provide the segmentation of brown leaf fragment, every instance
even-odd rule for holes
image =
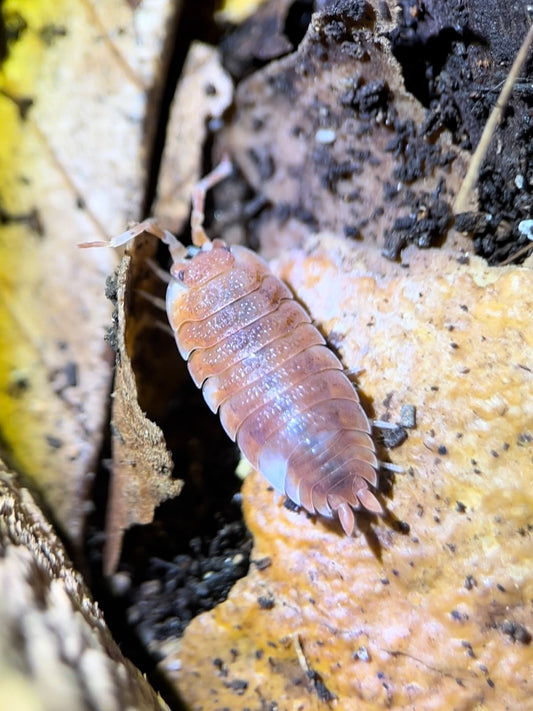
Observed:
[[[290,243],[301,243],[302,232],[326,230],[375,243],[393,258],[409,242],[425,247],[443,240],[467,241],[451,231],[453,200],[465,171],[467,154],[454,144],[446,130],[434,135],[425,126],[426,111],[420,102],[405,90],[401,68],[393,54],[387,35],[392,26],[366,3],[340,3],[313,16],[309,29],[297,52],[272,63],[240,83],[236,93],[236,109],[227,128],[219,134],[218,145],[229,150],[250,184],[273,206],[263,212],[254,226],[256,239],[266,257],[276,255]]]
[[[240,25],[221,45],[225,64],[231,72],[233,76],[241,78],[260,62],[264,62],[281,56],[293,50],[293,45],[287,36],[286,31],[292,0],[272,0],[266,2],[249,18]]]
[[[242,488],[244,517],[254,538],[253,561],[269,560],[269,566],[254,564],[222,604],[192,620],[179,643],[168,644],[162,667],[192,709],[269,707],[275,701],[280,709],[316,708],[316,695],[329,692],[343,711],[531,708],[533,644],[531,541],[533,421],[531,363],[532,346],[531,321],[533,272],[526,268],[493,268],[476,256],[461,264],[457,252],[444,249],[419,250],[411,245],[404,251],[402,264],[386,260],[375,246],[351,244],[341,236],[322,233],[309,239],[303,250],[289,250],[271,267],[292,286],[327,335],[337,334],[340,356],[348,369],[359,372],[358,381],[369,415],[396,423],[405,404],[416,403],[416,427],[401,446],[387,453],[403,473],[380,473],[379,495],[388,514],[374,518],[358,515],[359,533],[350,538],[322,519],[287,509],[259,473],[247,477]],[[240,697],[224,683],[246,678],[248,685]],[[226,677],[213,665],[219,659]]]
[[[132,344],[132,350],[143,327],[141,318],[132,323],[132,286],[139,270],[146,264],[146,257],[154,252],[157,246],[154,239],[138,240],[134,245],[135,262],[130,253],[124,256],[117,274],[117,326],[116,337],[117,359],[115,386],[112,410],[112,475],[106,525],[106,543],[104,553],[104,572],[109,575],[114,572],[119,559],[124,531],[134,524],[145,524],[152,521],[155,508],[162,502],[179,494],[184,482],[172,479],[173,463],[160,428],[146,416],[139,404],[137,385],[126,341]],[[141,265],[132,270],[132,264]],[[172,345],[169,338],[169,350]]]
[[[209,121],[219,119],[233,99],[233,87],[231,79],[221,66],[217,50],[203,43],[195,42],[191,46],[173,102],[167,130],[166,142],[159,176],[157,196],[153,211],[160,222],[173,232],[180,233],[190,210],[190,199],[193,187],[202,175],[202,148],[207,135]]]
[[[117,711],[123,709],[145,711],[169,709],[131,662],[124,658],[105,623],[102,613],[92,598],[80,573],[74,569],[62,544],[27,489],[21,487],[0,461],[0,629],[0,673],[1,707],[13,711]]]

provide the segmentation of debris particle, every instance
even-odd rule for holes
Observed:
[[[283,503],[283,506],[288,510],[293,512],[297,512],[299,510],[299,506],[289,498],[286,498]]]
[[[403,404],[400,409],[400,425],[408,429],[414,429],[416,426],[416,409],[415,405],[407,404]]]
[[[323,128],[318,130],[315,134],[315,142],[326,145],[334,142],[336,137],[335,129],[332,129]]]
[[[270,595],[265,596],[259,596],[257,600],[258,604],[261,609],[269,610],[273,608],[275,604],[275,599]]]
[[[397,521],[395,527],[398,532],[404,535],[407,535],[410,531],[410,527],[408,523],[404,521]]]
[[[248,681],[240,679],[235,680],[230,682],[225,682],[224,685],[228,688],[232,690],[238,695],[243,695],[248,687]]]
[[[533,219],[522,220],[518,225],[518,231],[523,235],[529,240],[533,240]]]
[[[264,570],[269,567],[271,566],[272,562],[269,556],[264,558],[256,560],[252,560],[251,563],[259,570]]]
[[[370,655],[368,650],[365,646],[361,646],[354,652],[353,656],[354,660],[358,660],[364,662],[369,662],[370,660]]]
[[[400,425],[392,429],[388,429],[384,430],[382,434],[384,445],[389,449],[395,448],[400,445],[406,440],[408,436],[405,427]]]
[[[519,642],[526,645],[530,644],[532,639],[532,635],[526,627],[511,620],[505,620],[501,625],[501,631],[508,636],[515,642]]]
[[[63,441],[59,438],[55,436],[51,435],[46,435],[46,439],[47,443],[50,447],[54,449],[58,449],[62,447],[63,445]]]

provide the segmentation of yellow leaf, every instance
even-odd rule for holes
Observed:
[[[134,10],[125,2],[10,1],[2,5],[5,23],[15,30],[0,75],[0,207],[2,219],[0,234],[0,443],[10,462],[37,483],[60,524],[73,539],[78,541],[84,517],[84,496],[96,465],[106,416],[113,358],[103,339],[112,311],[104,296],[105,277],[112,272],[117,258],[110,250],[77,250],[77,242],[100,239],[123,230],[129,219],[139,219],[144,194],[146,113],[151,107],[145,96],[161,72],[165,23],[171,11],[171,3],[161,1]]]
[[[225,0],[218,14],[223,19],[235,23],[240,23],[252,15],[265,0]]]

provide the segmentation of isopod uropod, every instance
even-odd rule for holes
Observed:
[[[122,244],[146,229],[167,243],[173,260],[166,298],[167,315],[181,356],[187,360],[189,372],[212,410],[219,413],[222,426],[253,467],[259,470],[272,486],[309,512],[331,518],[337,515],[346,534],[352,534],[355,525],[354,510],[363,508],[374,513],[382,512],[381,505],[368,486],[376,486],[378,465],[370,426],[353,385],[308,314],[285,285],[258,255],[243,246],[229,246],[220,239],[209,240],[203,228],[203,207],[206,190],[231,172],[231,163],[225,158],[216,169],[199,183],[194,193],[191,223],[193,248],[186,248],[171,234],[150,223],[143,223],[111,240],[112,247]]]

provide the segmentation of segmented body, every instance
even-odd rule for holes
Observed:
[[[231,163],[226,157],[211,173],[198,183],[193,194],[191,225],[193,248],[187,248],[172,235],[148,220],[106,242],[83,243],[82,247],[123,245],[144,231],[152,233],[167,244],[173,260],[166,301],[167,314],[181,355],[187,360],[190,373],[212,410],[219,413],[222,425],[250,462],[273,486],[307,511],[331,518],[337,515],[346,534],[353,533],[355,522],[353,511],[361,508],[380,514],[383,508],[368,486],[376,486],[378,463],[368,421],[353,385],[343,371],[342,364],[330,350],[306,311],[296,302],[287,286],[272,273],[264,261],[253,252],[241,246],[229,247],[221,240],[210,241],[202,228],[205,191],[231,173]]]
[[[190,373],[212,410],[219,413],[222,425],[231,439],[237,442],[245,457],[276,489],[307,510],[330,518],[337,515],[346,533],[350,534],[354,527],[353,509],[364,508],[377,514],[383,509],[367,485],[376,485],[378,464],[368,422],[353,385],[345,374],[338,358],[331,352],[307,313],[296,301],[287,286],[272,273],[264,261],[248,249],[239,246],[230,248],[221,240],[210,241],[204,236],[194,256],[175,259],[171,271],[173,278],[167,290],[167,313],[181,356],[187,360]]]

